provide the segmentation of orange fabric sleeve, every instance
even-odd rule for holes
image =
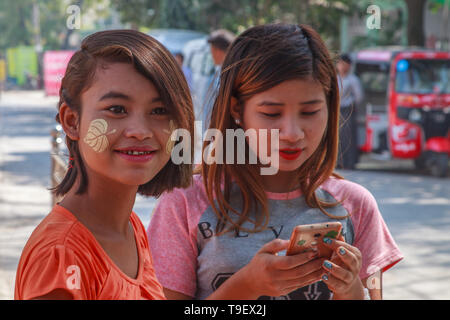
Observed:
[[[69,292],[74,299],[88,299],[92,296],[90,285],[86,280],[89,273],[82,258],[76,255],[73,250],[62,245],[53,245],[55,246],[43,248],[37,252],[33,252],[23,265],[16,277],[20,277],[20,281],[17,281],[19,287],[16,287],[16,299],[33,299],[47,294],[56,289],[63,289]]]

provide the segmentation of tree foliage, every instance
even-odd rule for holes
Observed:
[[[67,28],[66,20],[68,16],[67,9],[70,5],[75,5],[79,6],[82,12],[87,12],[88,10],[97,6],[99,2],[98,0],[30,0],[0,0],[0,28],[2,35],[0,38],[0,50],[21,45],[28,45],[37,46],[36,34],[39,34],[40,43],[43,49],[62,49],[68,47],[68,38],[75,30]],[[34,22],[33,15],[33,6],[38,5],[39,18],[37,26]]]
[[[209,32],[223,27],[238,34],[249,27],[260,24],[276,22],[303,23],[313,26],[321,35],[332,49],[339,48],[340,38],[340,23],[343,16],[358,16],[364,20],[368,4],[376,3],[383,7],[383,13],[388,15],[382,19],[390,21],[383,26],[382,32],[368,32],[368,36],[357,39],[360,44],[382,44],[399,43],[399,34],[407,15],[412,16],[421,6],[410,7],[407,3],[424,2],[424,0],[319,0],[154,0],[0,0],[0,29],[2,33],[0,40],[0,49],[22,45],[35,45],[36,28],[33,22],[33,4],[38,4],[40,15],[40,32],[43,49],[59,49],[68,47],[68,39],[75,31],[67,28],[66,23],[67,15],[66,8],[73,3],[80,6],[83,14],[92,9],[98,11],[99,2],[104,4],[103,15],[110,15],[113,10],[119,13],[123,23],[132,28],[181,28]],[[419,22],[409,21],[410,25],[423,28]],[[421,34],[410,30],[410,37]]]
[[[12,1],[4,0],[0,0],[0,28],[2,35],[0,38],[0,48],[6,48],[11,46],[26,45],[31,45],[32,35],[30,21],[31,23],[31,12],[28,0],[18,0]]]
[[[312,25],[324,37],[334,44],[338,43],[339,39],[338,31],[341,15],[352,15],[358,8],[356,0],[331,1],[327,0],[229,0],[225,1],[219,0],[111,0],[112,5],[121,13],[122,21],[126,23],[131,23],[136,27],[183,28],[209,32],[215,29],[225,28],[238,33],[249,27],[260,24],[275,22],[305,23]]]

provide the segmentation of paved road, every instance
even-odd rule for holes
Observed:
[[[450,179],[433,178],[415,171],[412,162],[394,161],[387,164],[382,164],[366,159],[366,163],[357,166],[360,170],[349,172],[343,172],[345,177],[366,187],[376,198],[381,212],[391,232],[406,258],[383,276],[386,299],[450,299],[450,234]]]
[[[386,222],[406,258],[392,269],[383,275],[384,299],[450,299],[450,197],[450,178],[440,179],[430,177],[413,170],[412,162],[392,161],[384,164],[366,158],[356,171],[340,171],[345,177],[361,184],[367,188],[374,194]],[[56,98],[45,98],[41,92],[6,92],[0,102],[0,299],[12,299],[15,273],[21,251],[30,233],[50,209],[51,198],[48,190],[50,183],[50,140],[49,133],[54,124]],[[144,225],[148,223],[156,201],[138,196],[134,210],[140,215]]]

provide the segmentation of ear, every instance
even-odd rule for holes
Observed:
[[[230,112],[233,119],[236,120],[242,121],[241,116],[241,109],[237,99],[233,96],[231,97],[230,108]]]
[[[74,111],[65,103],[64,103],[60,106],[59,110],[59,114],[60,122],[66,135],[72,140],[78,140],[80,139],[79,134],[79,117],[78,113]]]

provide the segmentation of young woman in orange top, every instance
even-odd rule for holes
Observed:
[[[69,168],[62,182],[55,189],[56,194],[65,196],[42,221],[32,234],[23,250],[16,276],[15,299],[165,299],[162,288],[156,279],[145,230],[136,214],[132,210],[137,193],[158,197],[163,191],[190,185],[192,166],[188,164],[175,165],[169,159],[173,145],[170,140],[171,132],[176,128],[185,128],[193,135],[193,111],[188,87],[181,70],[172,56],[159,42],[140,32],[129,30],[114,30],[95,33],[84,40],[79,51],[74,54],[69,63],[61,85],[57,119],[63,127],[70,156]]]

